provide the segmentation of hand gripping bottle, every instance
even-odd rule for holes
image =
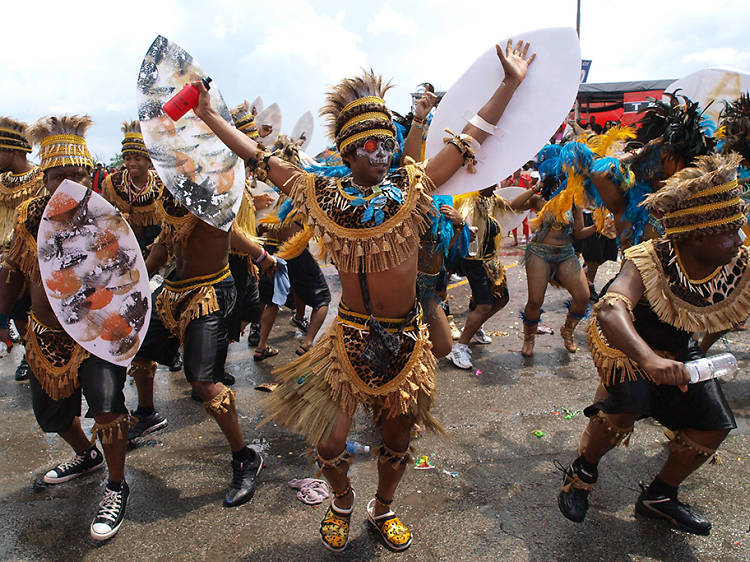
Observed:
[[[188,83],[178,92],[163,105],[163,109],[173,121],[177,121],[186,113],[197,105],[200,95],[200,91],[193,84]],[[210,89],[211,77],[201,79],[207,90]]]
[[[687,362],[686,361],[685,366],[690,375],[690,384],[702,382],[711,378],[719,377],[732,374],[736,371],[738,367],[736,358],[731,353],[724,353]]]

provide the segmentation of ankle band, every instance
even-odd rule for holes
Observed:
[[[228,387],[224,387],[221,391],[211,399],[204,403],[204,408],[207,414],[215,418],[219,415],[225,414],[234,410],[234,406],[236,393]]]

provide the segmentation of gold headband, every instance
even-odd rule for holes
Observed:
[[[662,220],[668,220],[683,216],[704,214],[705,213],[733,206],[742,206],[742,200],[738,197],[734,198],[729,200],[716,202],[698,206],[690,207],[671,212],[665,214]]]
[[[739,212],[736,214],[728,217],[700,223],[681,226],[678,227],[666,228],[666,235],[668,236],[695,230],[706,229],[732,223],[739,220],[745,219],[745,216],[743,212]]]
[[[50,135],[42,140],[39,154],[41,158],[41,169],[45,171],[53,167],[74,166],[92,167],[93,163],[84,138],[80,136],[72,134],[60,134],[56,135]]]
[[[712,187],[696,193],[687,198],[687,200],[692,200],[704,197],[722,193],[730,191],[739,188],[738,184],[738,180],[735,178],[729,182]]]
[[[381,136],[386,136],[391,138],[395,138],[394,134],[391,130],[385,129],[373,129],[359,133],[347,138],[343,141],[341,143],[339,147],[339,152],[342,153],[347,146],[359,140],[370,137]]]
[[[387,114],[383,112],[368,112],[352,118],[343,125],[340,130],[339,135],[342,135],[346,129],[358,123],[368,120],[374,120],[387,122],[388,124],[392,123],[391,117]]]
[[[32,151],[31,146],[23,134],[17,130],[4,127],[0,127],[0,149],[18,150],[29,153]]]
[[[370,103],[379,103],[385,105],[385,101],[379,97],[375,96],[367,96],[353,101],[348,104],[342,109],[340,113],[342,114],[347,111],[358,106]]]

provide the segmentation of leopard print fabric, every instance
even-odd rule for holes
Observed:
[[[129,179],[127,171],[118,172],[106,178],[104,182],[103,191],[104,197],[121,212],[127,215],[129,221],[135,221],[136,226],[145,226],[158,225],[161,220],[161,212],[157,204],[164,190],[164,186],[157,174],[151,169],[149,181],[153,182],[149,189],[140,195],[130,194],[129,189]]]
[[[54,368],[62,368],[66,367],[78,345],[62,328],[58,330],[49,328],[34,321],[31,325],[41,354],[49,365]]]
[[[664,239],[654,243],[654,249],[668,280],[671,291],[685,302],[697,307],[705,307],[720,303],[735,291],[738,284],[747,270],[749,260],[748,247],[741,246],[736,259],[725,267],[709,280],[703,283],[694,283],[688,280],[686,275],[682,270],[675,248],[670,240]]]
[[[349,360],[358,376],[368,387],[375,390],[396,378],[406,365],[413,350],[416,342],[415,338],[417,334],[416,327],[410,330],[405,330],[400,336],[400,349],[398,354],[389,361],[387,372],[381,375],[376,374],[367,363],[361,359],[360,355],[366,344],[367,330],[361,330],[344,324],[342,328],[344,343]]]

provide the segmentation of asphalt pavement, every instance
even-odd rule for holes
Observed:
[[[568,354],[558,333],[565,316],[566,291],[548,288],[543,319],[556,333],[538,336],[533,359],[520,356],[522,326],[518,311],[525,305],[526,283],[517,248],[504,248],[511,297],[509,305],[486,324],[494,342],[473,347],[474,369],[463,372],[443,358],[438,376],[439,394],[434,413],[447,429],[447,436],[425,434],[413,442],[416,457],[426,455],[434,469],[407,469],[393,507],[415,535],[411,549],[398,555],[388,551],[365,521],[365,506],[376,488],[376,461],[360,456],[349,470],[358,498],[352,520],[351,543],[344,554],[329,554],[320,543],[318,526],[326,508],[302,505],[287,482],[315,475],[303,440],[275,425],[257,426],[262,417],[256,385],[272,381],[271,369],[293,359],[296,341],[288,310],[281,313],[269,342],[281,349],[280,355],[255,364],[246,340],[231,345],[227,370],[237,377],[237,399],[244,435],[266,458],[255,498],[250,504],[228,510],[220,505],[231,476],[228,448],[216,424],[191,397],[184,375],[159,368],[155,381],[157,409],[170,420],[165,431],[143,438],[127,455],[126,477],[132,489],[125,522],[115,538],[100,544],[88,538],[88,529],[103,490],[103,470],[54,487],[40,484],[41,474],[72,454],[58,436],[42,434],[34,420],[28,383],[16,383],[12,377],[21,352],[17,347],[0,364],[0,559],[27,560],[392,560],[750,560],[750,373],[750,338],[746,332],[733,332],[714,346],[717,352],[728,348],[739,358],[739,374],[721,383],[740,425],[723,444],[720,464],[707,464],[681,486],[681,498],[714,522],[710,537],[686,535],[657,522],[635,518],[633,508],[641,480],[649,483],[665,458],[667,441],[660,426],[649,420],[638,422],[629,446],[614,450],[600,463],[600,476],[586,521],[576,525],[561,516],[555,502],[562,478],[552,461],[570,462],[587,419],[579,412],[590,402],[599,381],[586,347],[583,326],[576,331],[579,352]],[[359,412],[351,438],[375,446],[380,441],[370,418]],[[460,325],[466,316],[469,290],[463,282],[450,289],[451,306]],[[610,262],[599,271],[597,287],[612,276],[619,266]],[[336,301],[340,292],[332,268],[325,268]],[[136,408],[135,386],[126,385],[128,406]]]

